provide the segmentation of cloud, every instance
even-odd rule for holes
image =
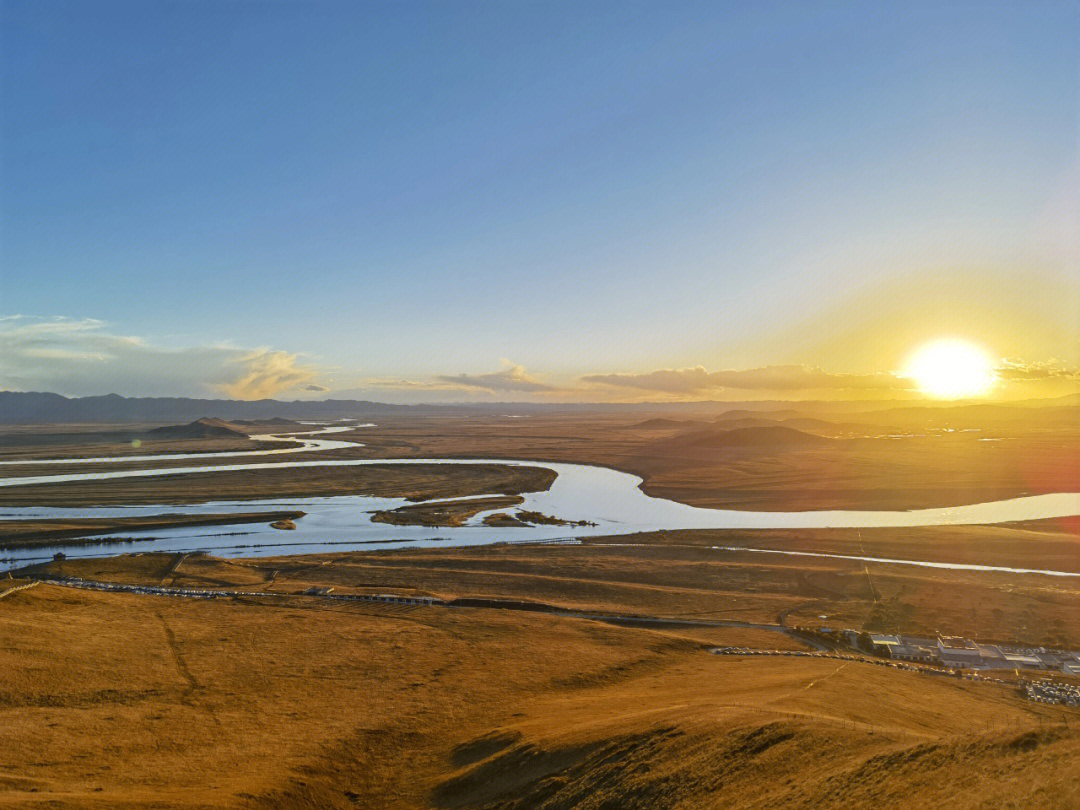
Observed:
[[[416,380],[394,377],[361,377],[352,380],[345,387],[333,389],[333,397],[345,399],[369,399],[373,398],[400,401],[430,401],[431,398],[426,396],[426,392],[461,392],[484,393],[479,389],[469,389],[443,382]],[[388,395],[405,394],[404,398],[397,396],[386,397]]]
[[[465,374],[453,375],[439,375],[436,380],[451,387],[480,389],[492,392],[537,392],[554,391],[554,387],[529,376],[523,366],[507,363],[505,367],[500,371],[474,375]]]
[[[0,388],[53,391],[79,397],[113,392],[138,396],[227,396],[243,399],[267,397],[311,383],[317,372],[301,362],[296,354],[267,348],[245,348],[222,344],[173,348],[152,344],[141,338],[110,333],[105,323],[97,319],[0,317]]]
[[[999,379],[1009,382],[1018,381],[1022,382],[1037,381],[1080,381],[1080,369],[1064,367],[1059,361],[1053,360],[1042,362],[1029,363],[1018,359],[1007,358],[1002,361],[1002,365],[994,371]]]
[[[432,394],[442,395],[437,399],[460,401],[483,401],[492,394],[535,395],[549,400],[552,395],[572,393],[568,390],[549,384],[527,373],[523,366],[504,360],[504,367],[498,371],[476,374],[442,374],[429,379],[411,379],[396,377],[371,377],[355,379],[350,386],[334,391],[335,397],[386,398],[396,401],[432,401]]]
[[[326,392],[330,390],[328,387],[318,384],[310,383],[302,386],[302,390],[312,392]]]
[[[667,393],[688,395],[712,389],[726,388],[773,391],[825,390],[905,390],[913,387],[913,382],[888,373],[858,374],[829,373],[820,369],[796,365],[779,365],[739,370],[725,370],[709,372],[702,366],[677,369],[663,369],[639,374],[597,374],[584,376],[582,380],[588,383],[627,387]]]
[[[230,396],[237,399],[251,399],[268,398],[281,391],[297,388],[312,378],[314,374],[312,369],[299,365],[296,355],[284,351],[262,348],[245,353],[224,365],[221,373],[234,381],[218,383],[220,387]]]
[[[565,395],[576,396],[582,391],[552,385],[530,376],[522,366],[507,362],[504,368],[498,371],[479,374],[445,374],[426,379],[413,379],[389,376],[373,377],[356,377],[343,387],[334,389],[333,396],[337,398],[373,399],[390,402],[411,403],[440,401],[445,402],[479,402],[490,401],[493,395],[506,394],[507,398],[551,401]]]

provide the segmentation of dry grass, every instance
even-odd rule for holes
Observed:
[[[161,515],[132,518],[102,518],[35,520],[0,520],[0,549],[54,545],[57,539],[73,540],[87,535],[116,534],[134,530],[143,531],[165,529],[185,526],[228,525],[246,523],[272,523],[276,521],[301,518],[305,513],[298,511],[186,515]],[[96,543],[101,541],[84,538],[83,542]]]
[[[783,634],[748,628],[629,627],[511,611],[347,604],[300,596],[205,601],[79,591],[44,585],[13,592],[20,579],[0,582],[0,807],[557,808],[846,807],[942,806],[1060,808],[1080,806],[1080,714],[1022,701],[1011,689],[834,660],[712,657],[705,645],[794,646]],[[670,616],[820,624],[916,632],[946,631],[985,638],[1080,645],[1080,582],[1045,577],[949,571],[715,550],[711,545],[741,545],[1075,570],[1076,533],[1036,525],[990,529],[838,532],[670,532],[574,546],[498,546],[235,560],[153,554],[51,563],[45,569],[94,579],[295,593],[312,585],[332,585],[336,592],[387,592],[528,599],[575,608]],[[1058,433],[979,445],[965,437],[870,441],[810,452],[713,456],[656,453],[655,438],[608,417],[394,420],[352,436],[368,445],[336,456],[497,456],[601,463],[645,474],[648,492],[700,504],[780,508],[916,506],[1075,487],[1075,445]],[[360,493],[435,498],[545,488],[551,475],[534,468],[421,466],[204,473],[183,478],[0,490],[5,503],[123,503]]]
[[[421,500],[497,493],[510,494],[547,489],[554,479],[554,472],[538,467],[513,467],[489,464],[461,466],[416,464],[412,465],[372,465],[368,466],[262,469],[226,472],[213,472],[155,478],[96,480],[0,488],[0,505],[51,505],[60,506],[195,503],[210,501],[343,495],[366,495]]]
[[[465,596],[537,601],[568,608],[683,618],[839,627],[927,635],[941,631],[986,640],[1080,648],[1080,578],[934,569],[844,560],[713,550],[712,545],[783,547],[785,532],[730,531],[646,533],[577,545],[512,544],[224,560],[198,555],[188,556],[175,573],[178,583],[190,586],[265,583],[273,590],[293,592],[315,585],[330,585],[342,592],[391,592],[452,598]],[[175,555],[143,555],[133,558],[70,560],[45,566],[49,570],[101,580],[136,582],[156,565],[165,566]],[[920,548],[932,545],[934,530],[926,529],[912,536],[890,530],[862,531],[866,553],[903,558],[909,541]],[[846,529],[810,533],[798,543],[802,549],[828,548],[849,542]],[[942,530],[941,543],[956,537],[954,529]]]
[[[932,433],[912,425],[901,428],[906,438],[888,439],[890,413],[877,425],[872,414],[861,414],[862,434],[821,448],[694,448],[678,440],[679,430],[663,431],[636,428],[642,417],[610,414],[564,416],[552,415],[510,420],[496,417],[382,418],[377,426],[339,436],[367,444],[356,452],[371,457],[495,457],[602,464],[643,476],[646,493],[699,506],[770,510],[843,509],[909,509],[964,504],[1040,493],[1080,490],[1080,426],[1069,421],[1040,430],[1036,408],[1030,411],[1030,421],[1003,425],[992,431],[992,437],[1003,441],[980,441],[987,433]],[[686,425],[688,431],[699,430],[701,425]]]
[[[646,493],[699,506],[769,510],[843,509],[909,509],[964,504],[1031,494],[1080,490],[1080,427],[1068,420],[1038,429],[1038,409],[1029,409],[1031,422],[1006,423],[995,428],[988,442],[986,432],[935,433],[911,425],[901,428],[875,423],[872,413],[860,415],[860,433],[819,448],[762,447],[698,447],[680,440],[678,429],[665,431],[638,429],[641,417],[613,414],[533,416],[527,419],[487,417],[379,417],[377,426],[334,435],[335,439],[358,442],[356,447],[324,453],[289,456],[291,460],[412,457],[500,458],[601,464],[643,476]],[[307,470],[222,473],[185,477],[196,486],[191,497],[206,499],[223,487],[230,497],[251,498],[281,494],[394,494],[394,490],[431,493],[408,472],[366,467],[367,471]],[[114,493],[135,486],[135,495],[165,503],[181,501],[174,482],[163,479],[156,483],[77,485],[1,489],[0,503],[114,503]],[[41,466],[9,469],[11,476],[56,472]],[[201,461],[154,461],[152,466],[197,466]],[[451,497],[470,493],[443,488],[428,497]],[[175,442],[180,450],[206,442]],[[906,438],[888,438],[888,431],[900,429]],[[73,464],[66,472],[91,469]],[[130,468],[151,466],[134,462]]]
[[[85,458],[180,453],[209,453],[291,448],[300,446],[299,442],[273,442],[253,441],[242,437],[186,440],[148,438],[141,427],[126,434],[122,432],[70,434],[0,434],[0,461],[19,460]],[[55,468],[49,465],[29,465],[5,470],[4,474],[46,474]],[[78,469],[81,465],[71,465],[70,470]]]
[[[40,585],[0,602],[0,725],[5,731],[0,807],[513,807],[878,807],[896,804],[916,790],[928,806],[1065,807],[1075,800],[1080,733],[1060,726],[1062,712],[1023,702],[1006,689],[826,660],[725,658],[707,655],[696,642],[665,633],[499,611],[333,605],[316,599],[296,599],[285,606],[252,600],[211,602],[82,592]]]

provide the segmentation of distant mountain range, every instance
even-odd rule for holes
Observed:
[[[708,401],[665,403],[536,403],[504,402],[401,405],[361,400],[303,400],[285,401],[270,399],[251,401],[163,397],[131,398],[113,394],[72,399],[55,393],[0,391],[0,424],[69,423],[116,423],[189,422],[209,415],[233,422],[270,419],[315,420],[372,417],[393,414],[527,414],[621,412],[625,413],[718,414],[723,421],[745,420],[765,416],[772,420],[805,417],[810,414],[835,415],[867,414],[856,421],[884,416],[888,410],[902,421],[943,422],[947,413],[996,419],[1026,419],[1023,409],[1038,406],[1058,406],[1060,419],[1071,420],[1080,401],[1080,394],[1049,400],[1031,400],[1006,404],[979,404],[879,401],[771,401],[737,402]]]
[[[415,406],[397,405],[354,400],[282,401],[268,399],[252,401],[220,399],[168,398],[129,398],[114,394],[70,399],[59,394],[31,392],[0,392],[0,424],[67,423],[104,423],[189,422],[210,415],[223,420],[266,420],[271,418],[300,419],[335,419],[368,415],[411,412]]]

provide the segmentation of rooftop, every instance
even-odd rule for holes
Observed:
[[[873,644],[887,645],[891,645],[893,646],[903,644],[898,636],[894,635],[871,634],[870,638]]]
[[[978,650],[978,645],[974,642],[966,638],[953,636],[942,636],[938,638],[938,643],[942,648],[962,650],[969,650],[974,651]]]

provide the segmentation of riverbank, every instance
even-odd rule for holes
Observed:
[[[126,478],[87,474],[85,480],[0,487],[0,506],[32,505],[61,507],[195,504],[211,501],[275,499],[361,495],[386,498],[399,497],[416,501],[490,494],[516,495],[550,488],[556,473],[538,466],[510,466],[494,462],[465,465],[365,463],[353,466],[333,466],[334,459],[312,460],[307,467],[288,466],[274,467],[275,462],[258,463],[242,470],[198,471],[185,474]],[[140,471],[110,465],[109,471]]]
[[[574,543],[503,543],[466,547],[439,542],[426,549],[410,543],[393,550],[337,550],[333,553],[291,554],[293,547],[280,549],[277,556],[219,558],[203,554],[159,553],[48,562],[32,571],[128,584],[160,581],[160,571],[184,558],[175,575],[177,584],[258,585],[277,592],[301,592],[313,587],[348,594],[394,593],[451,600],[465,596],[547,603],[563,609],[770,624],[828,626],[931,636],[940,631],[980,639],[1035,646],[1080,647],[1080,593],[1076,578],[918,566],[832,557],[763,554],[752,549],[780,549],[827,554],[859,547],[867,557],[897,558],[963,561],[984,532],[987,537],[985,563],[1013,562],[1014,547],[1027,543],[1033,564],[1080,553],[1080,539],[1047,528],[1043,531],[952,527],[911,530],[822,530],[786,533],[769,530],[717,530],[666,532],[587,538]],[[505,529],[504,539],[511,540],[523,529]]]
[[[371,518],[372,522],[401,526],[425,526],[458,527],[481,512],[496,509],[503,509],[523,503],[525,498],[517,495],[500,496],[455,500],[432,501],[424,503],[407,505],[391,510],[381,510],[374,513]]]
[[[834,440],[817,447],[786,443],[708,446],[708,441],[688,442],[685,437],[711,431],[721,436],[726,423],[692,412],[658,430],[636,416],[595,414],[568,416],[535,414],[524,420],[493,417],[385,417],[371,430],[340,435],[365,443],[364,455],[378,457],[514,458],[523,460],[601,465],[642,477],[642,489],[649,495],[699,507],[763,511],[854,510],[910,510],[980,503],[1048,492],[1080,492],[1080,414],[1043,425],[1037,408],[1021,409],[1022,416],[1011,422],[987,422],[981,414],[958,408],[940,408],[934,418],[900,411],[861,414],[833,422],[818,419],[813,430]],[[764,411],[759,421],[770,424]]]
[[[298,520],[307,513],[301,511],[278,511],[245,513],[195,515],[161,515],[148,517],[46,520],[0,520],[0,551],[23,548],[42,548],[54,545],[58,539],[68,543],[94,545],[100,544],[99,535],[112,535],[133,532],[141,533],[186,527],[263,523],[270,525],[275,521]]]

